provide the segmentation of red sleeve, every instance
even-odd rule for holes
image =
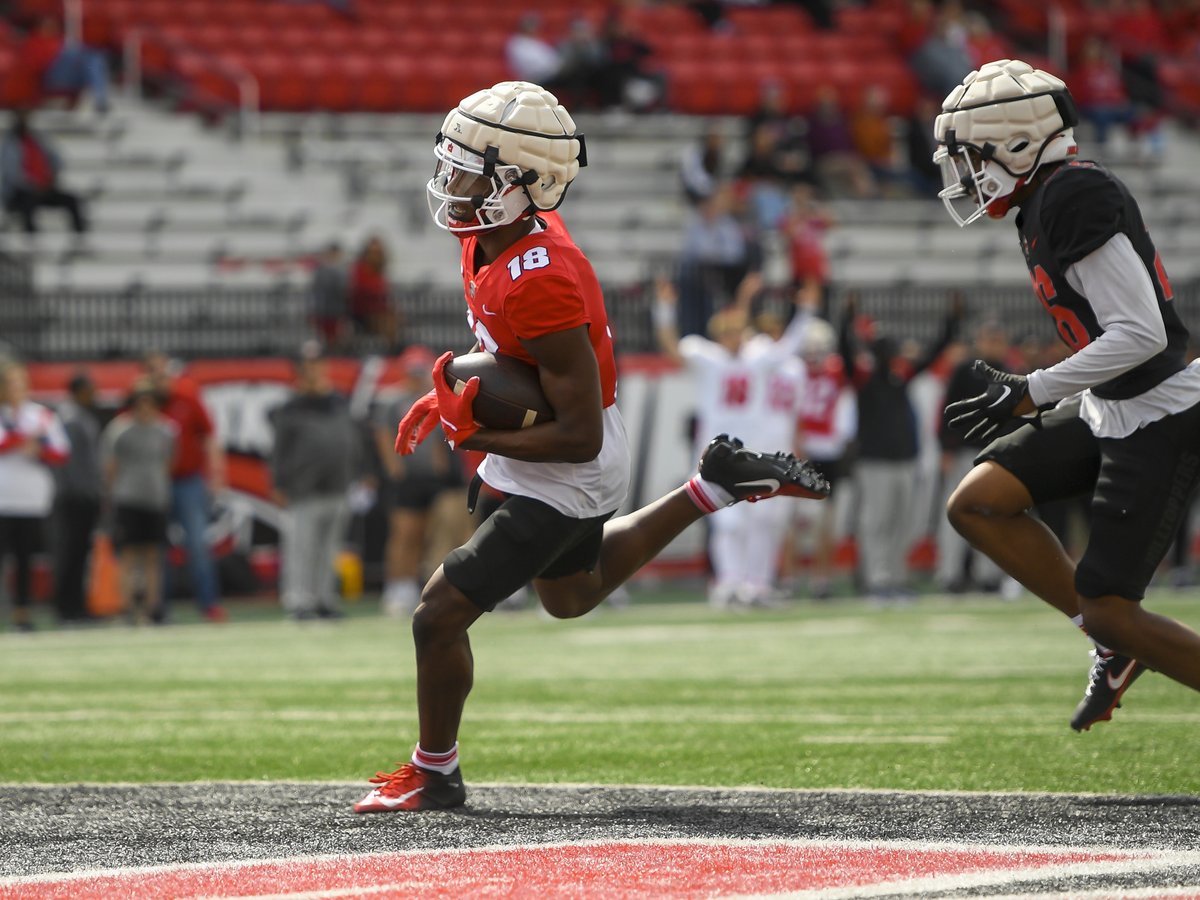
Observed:
[[[505,319],[513,334],[520,339],[530,339],[573,328],[590,322],[582,292],[573,279],[562,275],[548,274],[537,277],[524,277],[505,299]]]
[[[189,405],[191,409],[190,417],[195,421],[195,433],[202,436],[206,436],[214,433],[214,427],[210,416],[204,404],[196,397],[189,397]]]

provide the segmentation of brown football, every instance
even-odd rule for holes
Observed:
[[[509,356],[480,351],[457,356],[448,362],[443,370],[447,384],[459,394],[470,377],[478,377],[480,381],[479,390],[472,407],[475,420],[486,429],[514,430],[550,421],[554,418],[553,410],[542,391],[536,367]]]

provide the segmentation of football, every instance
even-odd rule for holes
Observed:
[[[501,430],[514,430],[553,420],[553,410],[542,392],[536,367],[509,356],[479,351],[455,357],[444,366],[443,374],[448,385],[460,393],[468,380],[473,377],[479,377],[479,390],[472,407],[475,419],[482,427]]]

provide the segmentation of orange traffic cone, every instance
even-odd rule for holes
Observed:
[[[106,534],[99,534],[96,539],[93,546],[87,602],[88,611],[92,616],[103,617],[118,615],[122,610],[122,602],[119,587],[118,568],[111,541]]]

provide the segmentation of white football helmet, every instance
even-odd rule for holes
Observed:
[[[832,325],[824,319],[814,317],[807,323],[801,344],[801,357],[808,362],[817,363],[829,356],[836,348],[836,333]]]
[[[988,63],[967,75],[962,84],[947,96],[933,128],[939,145],[933,159],[942,169],[944,189],[938,193],[953,219],[962,227],[986,214],[998,220],[1007,214],[1013,193],[1028,182],[1040,166],[1067,158],[1077,152],[1073,132],[1079,114],[1063,80],[1021,61],[1004,59]]]
[[[434,222],[443,229],[464,232],[482,231],[513,223],[530,212],[556,210],[581,166],[587,165],[584,138],[555,96],[534,83],[502,82],[467,97],[447,115],[435,142],[436,169],[427,186],[427,197]],[[458,172],[483,177],[491,184],[489,193],[455,194],[449,192]]]

